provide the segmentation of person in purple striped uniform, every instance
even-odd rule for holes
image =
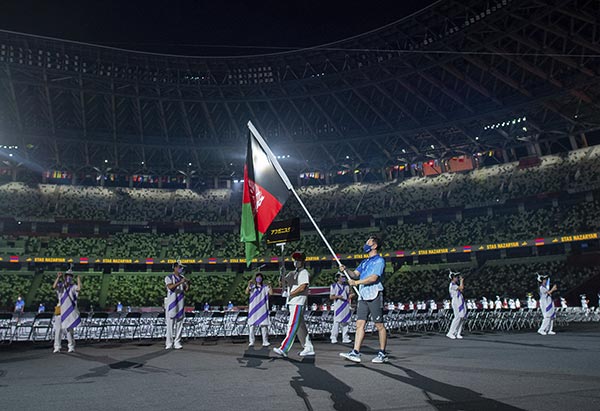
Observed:
[[[77,286],[73,282],[73,272],[71,267],[64,273],[58,272],[52,288],[57,291],[58,303],[55,308],[54,325],[55,334],[54,353],[60,352],[61,348],[62,333],[66,333],[68,344],[68,352],[75,352],[74,328],[80,324],[81,320],[79,311],[77,307],[77,301],[78,295],[81,290],[81,278],[77,275]],[[63,282],[60,278],[64,278]]]
[[[537,332],[542,335],[552,335],[556,334],[553,330],[553,326],[555,315],[555,309],[552,295],[557,289],[556,283],[551,289],[550,286],[550,279],[548,275],[541,275],[537,273],[537,280],[539,284],[540,304],[540,310],[542,310],[543,320],[541,325]]]
[[[298,354],[303,357],[316,355],[305,323],[304,316],[305,308],[309,291],[309,286],[310,276],[305,267],[306,255],[301,252],[295,252],[291,255],[294,262],[295,270],[288,273],[282,280],[282,287],[285,291],[287,296],[287,303],[289,312],[288,327],[286,335],[280,346],[273,349],[275,353],[282,357],[287,357],[297,334],[303,350]]]
[[[464,289],[464,280],[460,273],[450,271],[449,276],[450,280],[449,291],[452,302],[451,303],[454,315],[449,331],[446,336],[451,339],[461,339],[463,338],[461,334],[462,330],[467,314],[467,309],[463,294],[462,293]]]
[[[266,347],[270,345],[268,338],[268,329],[270,325],[269,316],[269,298],[272,294],[272,289],[269,283],[264,283],[263,275],[260,272],[255,275],[255,279],[250,281],[246,290],[246,294],[249,295],[248,319],[249,333],[249,346],[253,346],[255,342],[255,333],[256,327],[260,327],[262,335],[262,346]]]
[[[173,273],[165,277],[165,283],[167,294],[165,301],[166,344],[165,349],[182,349],[181,338],[183,329],[184,315],[184,294],[189,288],[189,280],[183,276],[185,266],[178,260],[173,265]]]
[[[332,327],[330,338],[332,344],[336,344],[340,325],[342,329],[342,341],[344,344],[348,344],[352,342],[348,334],[349,325],[348,324],[351,317],[350,303],[353,294],[351,293],[350,288],[346,283],[346,278],[342,273],[338,272],[335,277],[337,281],[330,286],[330,298],[333,302],[332,309],[334,312],[333,326]]]

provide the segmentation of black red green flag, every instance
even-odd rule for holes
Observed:
[[[246,161],[244,169],[244,182],[240,236],[245,245],[245,251],[247,266],[251,264],[252,259],[258,256],[260,241],[290,195],[290,192],[267,154],[253,134],[249,131]]]

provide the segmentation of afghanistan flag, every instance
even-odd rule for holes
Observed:
[[[249,132],[246,162],[244,170],[244,182],[242,208],[241,227],[240,231],[241,241],[245,243],[245,253],[247,265],[251,265],[251,260],[257,256],[261,239],[289,196],[290,192],[267,154],[253,134]]]

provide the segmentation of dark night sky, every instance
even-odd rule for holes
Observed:
[[[0,29],[10,30],[130,49],[178,54],[201,55],[237,55],[274,52],[278,50],[228,48],[224,49],[200,47],[199,45],[232,45],[302,47],[318,45],[363,33],[399,19],[432,4],[435,0],[376,0],[372,1],[308,0],[292,2],[287,0],[272,1],[214,0],[208,1],[170,0],[93,0],[2,0],[0,7]]]

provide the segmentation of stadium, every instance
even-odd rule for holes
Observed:
[[[597,344],[600,337],[600,48],[598,3],[591,0],[439,0],[373,30],[312,47],[210,57],[142,51],[0,29],[0,385],[9,408],[41,409],[80,406],[95,409],[131,407],[201,409],[509,409],[599,409]],[[344,362],[337,353],[353,347],[328,344],[335,316],[329,293],[340,263],[354,270],[367,255],[362,246],[372,235],[378,238],[377,250],[385,262],[382,280],[390,363],[380,366]],[[299,239],[277,244],[264,235],[257,255],[249,256],[244,242],[242,209],[248,184],[246,149],[254,135],[247,122],[254,125],[293,186],[293,193],[274,216],[276,222],[297,224]],[[294,251],[304,252],[311,283],[304,318],[317,355],[280,360],[269,348],[247,347],[250,312],[246,287],[259,270],[275,292],[270,298],[269,331],[274,346],[286,337],[289,312],[279,283],[281,267],[292,271]],[[69,269],[83,282],[77,301],[82,321],[75,329],[76,353],[52,354],[56,275]],[[184,350],[165,351],[165,279],[179,262],[189,283],[182,322]],[[448,290],[448,272],[464,276],[467,313],[464,341],[445,339],[454,317]],[[539,292],[539,274],[558,289],[551,294],[557,335],[537,335],[543,315]],[[377,326],[367,321],[365,353],[377,353]],[[350,335],[356,334],[357,302],[353,302]],[[76,398],[64,398],[79,383]]]

